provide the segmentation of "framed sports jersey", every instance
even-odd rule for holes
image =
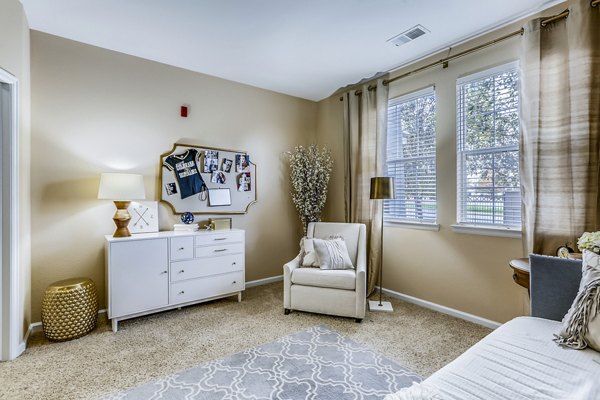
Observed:
[[[197,214],[245,214],[253,203],[257,201],[256,180],[256,166],[251,160],[250,154],[245,151],[175,143],[172,149],[160,156],[160,169],[161,201],[169,205],[175,214],[190,212]],[[216,193],[230,193],[229,201],[215,202]],[[239,182],[243,182],[241,191]]]

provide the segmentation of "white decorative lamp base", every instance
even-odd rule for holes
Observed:
[[[370,300],[369,303],[369,310],[372,311],[376,311],[393,312],[393,308],[391,303],[386,301],[380,302],[376,300]]]

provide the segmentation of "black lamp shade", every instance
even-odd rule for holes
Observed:
[[[394,185],[392,177],[371,177],[370,194],[370,199],[394,199]]]

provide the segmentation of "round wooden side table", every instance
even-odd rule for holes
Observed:
[[[45,336],[52,341],[66,341],[84,336],[96,327],[98,312],[98,296],[96,286],[92,280],[87,278],[74,278],[55,282],[47,287],[42,304],[42,323]]]
[[[528,258],[517,258],[519,259],[514,259],[509,262],[509,266],[513,269],[513,280],[519,285],[529,290],[530,276],[530,267]]]

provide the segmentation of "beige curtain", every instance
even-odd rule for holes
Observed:
[[[524,248],[529,253],[555,255],[558,247],[568,242],[573,246],[584,231],[594,231],[599,229],[599,154],[600,70],[600,7],[591,8],[589,0],[581,0],[571,4],[569,18],[559,20],[542,27],[539,19],[531,22],[525,29],[521,51],[521,119],[522,129],[520,158],[523,207]]]
[[[383,211],[382,201],[370,201],[370,177],[380,176],[384,174],[385,150],[387,127],[388,86],[382,84],[387,75],[344,93],[345,185],[345,210],[346,222],[367,224],[368,237],[367,262],[367,296],[372,293],[378,277],[381,257],[380,251],[381,237],[381,218]],[[354,93],[357,89],[362,90],[361,96]]]

